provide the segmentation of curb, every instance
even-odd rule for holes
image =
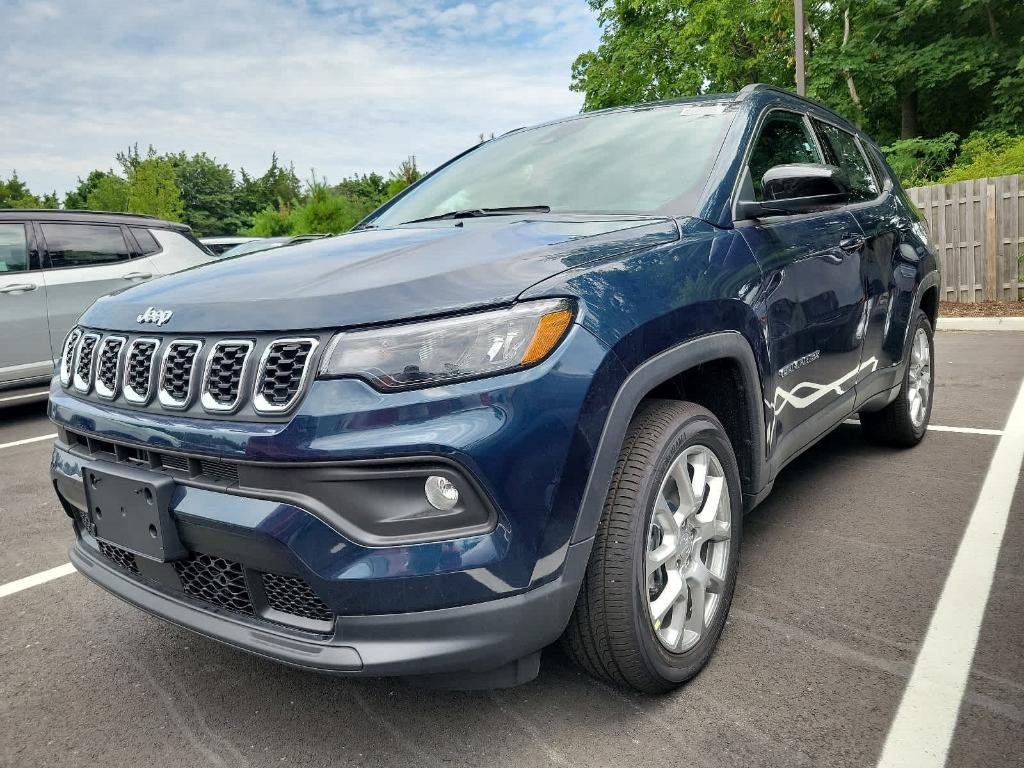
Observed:
[[[1024,332],[1024,317],[939,317],[936,330],[943,331],[1015,331]]]

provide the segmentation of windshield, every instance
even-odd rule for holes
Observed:
[[[375,226],[389,226],[455,211],[523,206],[548,206],[552,212],[568,212],[682,215],[691,212],[734,114],[730,106],[719,102],[639,108],[588,116],[516,132],[487,142],[434,174],[372,221]]]

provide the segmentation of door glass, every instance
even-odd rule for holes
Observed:
[[[28,267],[27,256],[27,244],[24,224],[16,224],[2,223],[0,227],[0,273],[26,271]]]
[[[777,111],[769,114],[762,127],[752,150],[748,166],[751,173],[756,200],[763,200],[763,176],[771,168],[777,165],[797,163],[817,163],[821,162],[802,115],[789,112]]]
[[[128,260],[130,255],[120,228],[115,226],[72,224],[44,224],[41,227],[50,257],[50,268],[94,266]]]
[[[160,251],[161,247],[148,229],[132,227],[132,232],[140,247],[143,256],[148,256]]]
[[[848,174],[851,184],[851,201],[855,202],[873,199],[878,196],[878,186],[853,135],[832,125],[815,121],[815,125],[822,139],[829,162],[842,168]]]

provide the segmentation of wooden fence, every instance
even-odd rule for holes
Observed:
[[[1024,176],[1014,175],[911,188],[906,191],[926,216],[931,239],[940,255],[942,275],[940,301],[972,303],[985,300],[1024,300]]]

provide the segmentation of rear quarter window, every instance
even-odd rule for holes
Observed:
[[[140,251],[143,256],[148,256],[157,253],[162,249],[160,245],[149,230],[141,227],[132,227],[131,230],[140,248]]]

